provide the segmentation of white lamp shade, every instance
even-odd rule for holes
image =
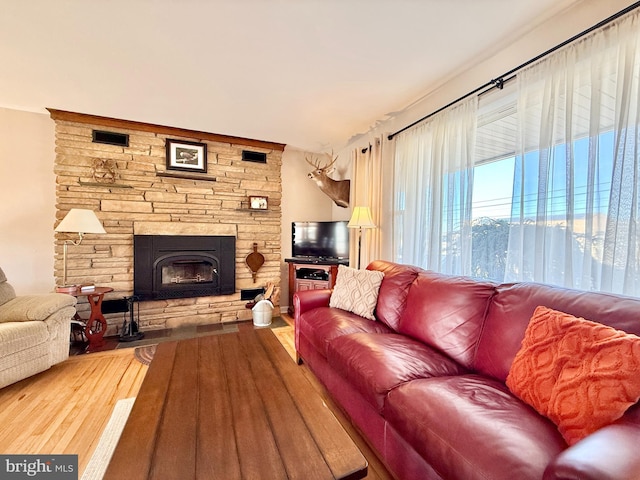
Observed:
[[[66,232],[83,233],[102,234],[106,233],[105,229],[93,211],[88,209],[71,209],[55,229],[56,232]]]
[[[376,226],[372,219],[371,213],[369,207],[357,206],[353,210],[352,215],[348,224],[348,228],[375,228]]]

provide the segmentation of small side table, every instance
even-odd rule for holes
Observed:
[[[103,299],[105,294],[113,291],[112,287],[97,287],[86,291],[77,290],[74,292],[69,292],[69,294],[78,297],[86,296],[91,309],[89,319],[85,321],[76,313],[73,318],[80,322],[84,323],[84,333],[90,343],[87,348],[87,352],[94,351],[104,345],[104,335],[106,330],[107,324],[101,309]]]

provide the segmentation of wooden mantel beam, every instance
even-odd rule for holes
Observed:
[[[285,145],[278,143],[212,133],[167,126],[100,116],[47,108],[52,119],[56,121],[65,121],[89,124],[95,124],[103,126],[124,129],[131,129],[141,131],[161,134],[171,136],[194,138],[201,140],[208,140],[214,142],[227,143],[280,151],[284,150]]]

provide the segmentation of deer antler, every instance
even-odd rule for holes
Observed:
[[[328,169],[330,167],[337,161],[338,157],[338,155],[337,154],[334,158],[333,153],[333,149],[330,156],[334,159],[331,162],[325,166],[324,169]]]
[[[311,162],[305,155],[305,160],[312,166],[317,169],[323,170],[323,171],[328,169],[330,167],[337,161],[338,157],[337,154],[334,158],[333,155],[333,149],[330,156],[334,159],[326,165],[321,167],[319,159],[317,161]]]
[[[306,155],[305,158],[306,162],[310,164],[312,166],[317,169],[321,168],[319,162],[319,160],[317,161],[314,160],[314,162],[310,161]]]

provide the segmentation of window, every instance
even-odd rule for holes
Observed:
[[[589,290],[599,290],[640,296],[640,84],[640,15],[637,11],[523,69],[505,88],[483,96],[475,105],[468,100],[463,107],[446,110],[397,138],[395,181],[396,198],[394,232],[400,240],[395,251],[397,260],[448,273],[466,275],[498,281],[535,281]]]

